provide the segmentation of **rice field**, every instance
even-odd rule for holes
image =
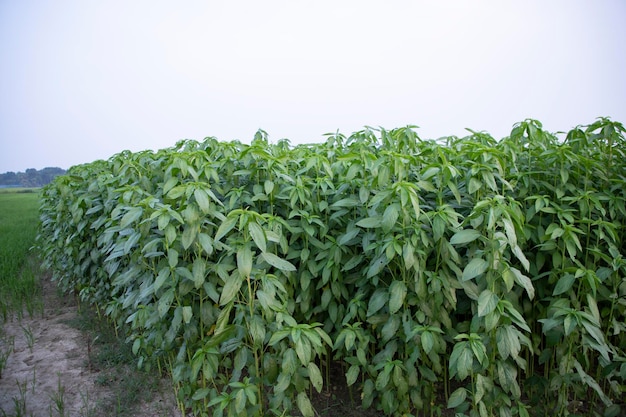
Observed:
[[[12,311],[21,314],[24,308],[31,316],[35,310],[36,298],[32,296],[38,292],[38,286],[36,272],[37,264],[33,263],[34,253],[30,251],[34,244],[37,232],[38,220],[39,194],[38,190],[22,189],[2,189],[0,193],[0,316],[5,322]]]

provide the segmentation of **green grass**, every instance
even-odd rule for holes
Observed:
[[[39,293],[39,289],[37,277],[38,264],[35,255],[29,250],[34,244],[37,232],[39,200],[39,192],[28,192],[24,189],[1,189],[0,194],[0,317],[6,320],[11,311],[21,314],[24,308],[32,315],[35,310],[37,297],[32,296]]]

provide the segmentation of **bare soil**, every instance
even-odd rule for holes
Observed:
[[[8,355],[0,376],[0,416],[94,416],[127,414],[110,409],[114,391],[106,381],[111,378],[107,369],[97,369],[90,365],[91,342],[86,334],[69,324],[77,319],[78,305],[73,297],[60,295],[54,284],[48,279],[42,278],[43,310],[31,317],[17,315],[2,325],[0,332],[0,354]],[[180,415],[173,397],[173,391],[167,388],[167,381],[158,381],[164,388],[148,402],[141,401],[132,411],[133,416],[143,417]]]

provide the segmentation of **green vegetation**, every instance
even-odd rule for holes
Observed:
[[[271,145],[261,130],[250,145],[207,138],[203,142],[185,141],[159,152],[122,153],[106,160],[75,167],[44,189],[39,245],[60,287],[95,305],[126,332],[140,366],[168,365],[182,410],[199,415],[290,415],[296,412],[313,417],[312,393],[329,385],[330,368],[343,367],[347,385],[356,389],[364,407],[374,407],[389,415],[441,415],[446,407],[461,416],[593,415],[616,416],[623,412],[626,383],[626,242],[626,151],[623,125],[603,118],[591,125],[572,129],[561,142],[533,119],[515,125],[509,137],[497,141],[485,133],[470,132],[469,137],[422,141],[411,127],[390,130],[368,129],[350,135],[330,134],[326,143],[291,147],[287,140]]]
[[[54,167],[48,167],[41,170],[39,170],[32,168],[28,169],[24,172],[7,172],[0,174],[0,190],[4,187],[25,187],[29,188],[36,187],[40,187],[48,184],[57,176],[65,174],[66,171],[60,168]]]
[[[38,277],[38,266],[35,255],[29,251],[34,244],[37,233],[39,200],[39,189],[34,192],[22,192],[25,190],[14,190],[10,192],[4,189],[0,193],[0,317],[5,321],[11,311],[21,314],[24,308],[32,315],[37,307],[37,296],[39,292]]]

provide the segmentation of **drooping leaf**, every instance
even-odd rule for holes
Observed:
[[[253,240],[259,249],[263,252],[267,252],[267,242],[265,233],[261,226],[257,223],[253,221],[248,223],[248,230]]]
[[[575,276],[569,273],[565,273],[558,281],[554,288],[552,295],[554,296],[562,294],[569,291],[575,281]]]
[[[367,316],[371,316],[375,314],[387,303],[389,299],[389,295],[386,289],[378,288],[372,295],[369,301],[368,305]]]
[[[204,189],[200,188],[196,188],[194,191],[194,196],[198,205],[199,206],[201,211],[205,214],[209,213],[210,209],[209,199],[207,193]]]
[[[229,216],[222,222],[218,228],[218,229],[214,238],[215,241],[218,241],[234,228],[234,227],[237,223],[238,219],[239,220],[237,216]]]
[[[383,214],[381,224],[383,231],[388,232],[393,228],[397,221],[399,216],[399,208],[397,204],[392,204],[387,206]]]
[[[406,284],[402,281],[398,281],[396,280],[391,283],[389,290],[389,310],[390,314],[394,314],[402,308],[405,298],[407,294],[407,288]]]
[[[298,408],[304,417],[314,417],[315,413],[314,409],[308,397],[305,392],[301,392],[296,396],[296,401]]]
[[[462,387],[460,387],[453,392],[448,399],[447,408],[455,408],[461,405],[465,401],[467,397],[467,393],[466,388]]]
[[[461,245],[466,244],[472,242],[477,239],[482,235],[478,230],[470,229],[464,229],[455,233],[450,239],[450,243],[454,245]]]
[[[323,385],[323,380],[321,372],[319,367],[312,361],[307,364],[307,366],[309,373],[309,378],[314,388],[319,392],[321,392]]]
[[[499,299],[494,293],[487,289],[485,289],[480,293],[478,300],[477,312],[479,317],[482,317],[490,313],[495,309],[498,304]]]
[[[136,207],[131,207],[125,214],[122,218],[120,222],[120,227],[124,228],[128,226],[136,221],[142,216],[143,212],[143,208],[138,206],[134,206]]]
[[[183,320],[186,324],[190,323],[191,319],[193,315],[192,307],[190,306],[183,306],[182,311]]]
[[[348,386],[349,386],[353,385],[356,381],[359,375],[360,371],[360,367],[357,365],[352,365],[346,374],[346,382]]]
[[[196,258],[193,263],[192,270],[193,279],[195,288],[198,289],[203,286],[206,276],[206,261],[202,258]]]
[[[525,275],[517,269],[511,266],[510,270],[514,275],[515,282],[516,282],[525,289],[530,299],[533,299],[535,294],[535,289],[532,282],[530,278]]]
[[[377,216],[375,217],[370,217],[364,218],[357,222],[356,225],[360,227],[367,228],[376,228],[381,227],[382,221],[381,217]]]
[[[241,276],[245,279],[249,278],[252,270],[252,266],[253,256],[252,251],[249,244],[245,244],[238,249],[237,254],[237,267]]]
[[[160,270],[154,283],[154,287],[153,287],[155,292],[159,290],[170,276],[170,269],[165,267]]]
[[[243,281],[238,271],[235,273],[231,274],[225,282],[220,298],[220,305],[224,306],[234,299],[237,295],[241,287]]]
[[[462,276],[462,281],[466,281],[474,278],[484,273],[487,269],[488,265],[487,261],[482,258],[473,258],[466,266],[463,271]]]
[[[274,254],[269,252],[263,252],[260,256],[268,263],[276,268],[281,270],[285,272],[292,272],[298,270],[293,264],[286,260],[281,258]]]

